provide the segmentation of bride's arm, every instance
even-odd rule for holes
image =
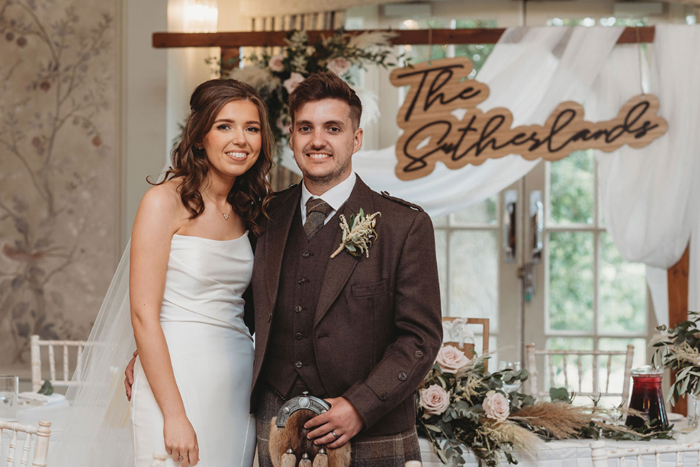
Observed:
[[[172,237],[182,221],[179,197],[169,185],[165,184],[150,189],[143,198],[138,210],[132,233],[129,282],[132,325],[140,360],[152,391],[164,417],[164,435],[166,448],[176,461],[182,456],[182,466],[193,465],[199,460],[196,435],[186,415],[183,402],[176,383],[166,340],[160,324],[160,312],[165,286],[167,267]]]

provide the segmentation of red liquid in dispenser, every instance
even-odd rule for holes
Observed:
[[[662,380],[663,372],[660,370],[655,370],[650,367],[642,367],[632,371],[633,385],[629,406],[630,409],[634,409],[642,413],[644,418],[640,418],[636,416],[628,415],[625,424],[631,427],[637,428],[642,426],[646,420],[659,420],[664,428],[668,426],[668,420],[665,408],[662,390]]]

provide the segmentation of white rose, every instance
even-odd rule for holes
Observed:
[[[351,65],[350,61],[343,57],[337,57],[329,61],[329,62],[326,66],[327,69],[334,73],[338,76],[342,76],[349,71]]]
[[[440,415],[450,406],[450,396],[440,385],[432,385],[424,390],[420,390],[420,404],[424,409],[427,414],[434,415]]]
[[[510,415],[509,401],[502,393],[494,391],[488,391],[482,405],[486,416],[493,419],[503,421]]]
[[[271,71],[280,72],[284,71],[284,63],[283,65],[284,56],[280,54],[279,54],[270,58],[268,65]]]
[[[305,78],[299,73],[293,72],[288,79],[283,82],[283,85],[290,95],[293,91]]]
[[[443,371],[454,373],[462,367],[468,364],[471,361],[466,356],[462,350],[450,345],[445,345],[439,350],[436,361]]]

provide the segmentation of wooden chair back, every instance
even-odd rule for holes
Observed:
[[[455,325],[455,320],[458,324],[463,321],[464,321],[463,325],[478,325],[482,327],[482,347],[479,355],[483,355],[487,353],[489,349],[489,340],[490,334],[489,319],[481,318],[470,318],[442,317],[443,329],[451,328],[452,325]],[[451,345],[458,348],[464,352],[467,357],[471,359],[474,356],[472,352],[475,348],[475,344],[450,340],[444,340],[442,345]],[[488,371],[488,360],[484,363]],[[449,336],[445,333],[444,339],[449,339]],[[449,325],[445,327],[445,323],[449,323]]]
[[[592,463],[593,467],[609,467],[609,459],[618,459],[618,466],[625,466],[627,458],[636,458],[636,465],[647,465],[647,463],[653,462],[658,466],[662,466],[661,454],[668,453],[676,453],[676,466],[691,465],[683,462],[683,453],[692,452],[696,454],[697,458],[696,465],[700,467],[700,443],[685,444],[663,445],[617,448],[606,447],[605,441],[600,440],[590,443]],[[655,456],[654,462],[649,458],[645,464],[644,457]]]
[[[563,374],[565,387],[569,390],[574,390],[576,395],[587,396],[620,396],[622,400],[622,406],[627,408],[630,391],[630,383],[634,352],[634,346],[628,345],[626,351],[558,350],[537,350],[534,344],[526,344],[526,359],[529,376],[529,394],[537,398],[549,396],[549,388],[542,390],[538,387],[539,375],[536,356],[544,356],[549,373],[550,386],[555,379],[556,369],[560,370]],[[620,391],[611,391],[610,387],[611,369],[612,358],[619,355],[625,356],[625,362],[623,384]],[[584,371],[590,369],[581,363],[584,356],[592,356],[592,391],[586,391],[582,384]],[[598,362],[601,357],[607,357],[605,383],[604,389],[599,386]],[[578,383],[576,387],[570,385],[569,360],[575,360],[578,377]],[[555,368],[551,356],[562,356],[562,368]]]
[[[32,392],[38,391],[46,378],[55,386],[69,386],[72,384],[71,380],[73,375],[69,371],[69,348],[77,348],[77,362],[75,371],[80,371],[82,364],[82,359],[83,351],[86,345],[86,341],[70,341],[48,340],[41,340],[38,335],[31,336]],[[43,377],[42,372],[41,347],[48,347],[49,378]],[[58,379],[56,368],[56,348],[62,348],[62,378]]]
[[[49,443],[51,432],[51,422],[41,420],[39,426],[25,425],[19,423],[13,422],[0,421],[0,453],[3,453],[3,435],[9,432],[11,436],[7,452],[6,465],[10,467],[14,467],[18,458],[20,459],[19,466],[24,467],[30,465],[33,467],[46,467],[47,463]],[[23,441],[21,452],[17,448],[19,442],[18,435],[20,432],[26,435]],[[30,455],[32,448],[32,444],[34,444],[34,454]],[[32,463],[29,464],[30,459]]]

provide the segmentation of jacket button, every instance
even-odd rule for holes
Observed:
[[[294,307],[294,311],[297,313],[301,312],[303,310],[301,306],[299,305],[298,305]]]
[[[295,337],[297,340],[301,340],[303,337],[302,333],[296,333]]]
[[[386,392],[382,392],[379,396],[380,400],[385,401],[386,401],[388,397]]]
[[[298,368],[302,368],[303,364],[301,361],[297,361],[295,364],[295,367]]]
[[[310,255],[311,254],[307,251],[304,251],[302,254],[302,255],[304,258],[308,258]]]
[[[406,381],[407,377],[406,373],[405,372],[401,372],[398,376],[398,379],[401,381]]]
[[[418,350],[415,352],[415,356],[418,358],[422,358],[424,355],[424,353],[422,351]]]

